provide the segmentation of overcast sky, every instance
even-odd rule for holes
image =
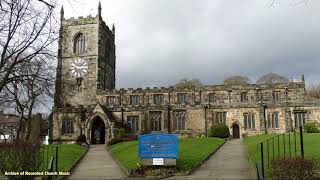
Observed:
[[[102,17],[110,28],[114,22],[116,27],[116,88],[167,86],[171,85],[182,78],[198,78],[205,84],[221,84],[226,77],[237,74],[248,76],[254,81],[260,76],[269,72],[277,73],[288,77],[299,78],[303,72],[308,84],[320,81],[320,1],[314,0],[308,0],[308,3],[294,4],[302,0],[281,0],[273,6],[269,7],[270,0],[243,1],[225,0],[133,0],[102,0]],[[72,6],[65,0],[63,2],[66,18],[91,15],[95,16],[97,12],[98,1],[70,0]]]

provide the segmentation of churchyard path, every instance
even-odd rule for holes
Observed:
[[[106,149],[106,145],[104,144],[102,145],[92,145],[87,153],[80,162],[76,166],[72,171],[70,176],[66,179],[73,179],[77,180],[88,179],[86,180],[93,179],[124,179],[127,177],[120,167],[118,165],[107,151]]]
[[[190,176],[175,176],[168,179],[257,179],[253,175],[250,168],[248,155],[244,145],[241,139],[235,139],[227,141],[213,156],[212,156],[200,167],[193,172]]]

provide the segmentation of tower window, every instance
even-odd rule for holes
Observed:
[[[82,33],[78,33],[80,34],[77,34],[74,40],[74,53],[78,53],[81,54],[85,52],[85,37]]]

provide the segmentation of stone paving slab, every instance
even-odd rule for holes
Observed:
[[[72,180],[93,179],[126,179],[127,176],[126,176],[122,170],[118,165],[113,159],[106,149],[106,145],[102,144],[104,145],[92,145],[87,153],[79,163],[73,170],[70,174],[72,175],[66,178]]]
[[[230,140],[226,142],[223,146],[200,167],[196,170],[195,170],[193,174],[189,176],[175,176],[168,179],[228,179],[257,179],[252,176],[249,160],[246,150],[241,139],[234,139],[234,140]]]

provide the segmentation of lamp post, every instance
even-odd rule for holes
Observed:
[[[263,110],[264,122],[265,132],[267,135],[267,127],[266,114],[266,104],[264,103],[262,104],[263,108]]]
[[[207,115],[206,110],[207,112],[208,105],[206,105],[204,106],[205,114],[205,129],[206,137],[208,137],[208,133],[207,124]]]
[[[285,91],[285,100],[287,106],[288,91],[288,87],[286,86],[284,87]]]
[[[256,87],[256,101],[259,102],[259,96],[260,88],[258,87]],[[262,102],[262,99],[261,100]]]
[[[257,93],[257,96],[259,96],[259,91],[260,93],[260,105],[262,106],[263,110],[264,127],[265,132],[267,135],[268,131],[267,133],[267,128],[266,113],[266,109],[267,105],[264,103],[263,102],[262,96],[261,89],[257,87],[256,89]],[[261,125],[261,122],[260,123]]]
[[[171,107],[169,103],[167,106],[168,113],[167,116],[167,121],[168,133],[170,134],[171,133],[171,129],[170,116]]]
[[[231,88],[228,88],[227,92],[228,91],[229,106],[231,103],[231,92],[232,92]]]

